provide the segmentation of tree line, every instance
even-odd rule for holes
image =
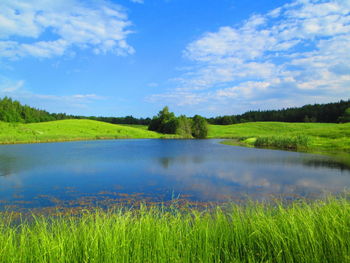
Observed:
[[[327,123],[350,122],[350,100],[345,101],[341,100],[341,101],[333,103],[322,104],[306,105],[301,107],[297,107],[282,109],[281,110],[251,111],[238,115],[232,115],[220,116],[207,119],[210,124],[225,125],[248,122],[265,121],[294,122],[320,122]]]
[[[0,121],[9,122],[31,123],[51,121],[69,119],[88,119],[106,122],[114,124],[130,124],[145,125],[149,125],[151,118],[136,118],[132,116],[120,117],[106,117],[84,116],[70,115],[63,113],[50,113],[44,110],[34,108],[27,105],[23,105],[18,101],[12,99],[8,97],[3,97],[5,98],[0,99]]]
[[[50,114],[50,113],[46,111],[33,108],[26,105],[22,105],[17,101],[7,97],[2,98],[4,99],[0,99],[0,120],[6,122],[21,122],[25,123],[40,122],[51,121],[57,119],[54,114]]]
[[[131,116],[119,117],[106,117],[98,116],[100,117],[91,116],[87,117],[83,116],[74,116],[74,118],[84,119],[88,119],[100,121],[109,123],[114,124],[122,124],[141,125],[149,125],[151,121],[151,118],[147,117],[148,118],[136,118],[130,115]]]
[[[88,119],[106,122],[114,124],[124,124],[147,125],[153,130],[159,130],[160,132],[183,133],[183,135],[192,133],[193,125],[192,121],[196,119],[199,124],[198,117],[188,118],[184,115],[177,117],[167,109],[168,113],[164,112],[160,116],[152,118],[136,118],[132,116],[119,117],[85,116],[68,115],[64,113],[50,113],[44,110],[34,108],[27,105],[23,105],[18,101],[5,96],[0,101],[0,121],[29,123],[50,121],[68,119]],[[229,115],[207,118],[206,121],[211,124],[224,125],[239,123],[261,121],[301,122],[324,122],[329,123],[346,122],[350,122],[350,100],[344,101],[343,100],[334,103],[307,105],[300,107],[288,108],[279,110],[251,111],[238,115]]]

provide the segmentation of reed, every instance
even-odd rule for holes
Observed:
[[[307,149],[309,144],[309,138],[306,136],[300,135],[296,135],[298,136],[286,136],[282,137],[282,136],[261,137],[257,137],[254,143],[255,148],[256,147],[271,147],[281,149],[298,150],[303,149]]]
[[[350,202],[344,198],[337,199],[332,198],[327,201],[319,201],[308,204],[304,202],[295,202],[289,205],[252,203],[244,206],[233,205],[225,209],[219,208],[203,211],[192,209],[183,210],[152,207],[142,207],[136,210],[120,209],[108,212],[98,211],[83,213],[79,216],[34,216],[30,219],[22,219],[18,222],[8,214],[2,214],[0,221],[0,262],[169,262],[350,262]]]

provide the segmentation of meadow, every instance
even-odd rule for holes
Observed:
[[[328,153],[333,153],[350,152],[350,123],[341,124],[325,123],[295,123],[273,122],[253,122],[247,123],[228,125],[209,125],[208,138],[216,138],[227,139],[223,143],[231,145],[236,145],[262,147],[269,147],[281,149],[298,150],[311,152]],[[156,132],[148,131],[147,126],[139,125],[118,125],[102,122],[90,120],[75,120],[66,120],[26,124],[0,122],[0,143],[4,144],[64,141],[85,140],[108,139],[139,138],[182,138],[178,135],[162,134]]]
[[[251,123],[246,123],[222,126],[223,125],[209,125],[209,131],[208,138],[213,138],[234,139],[224,141],[224,144],[263,147],[267,147],[271,146],[272,148],[298,150],[310,152],[325,153],[350,153],[350,123],[341,124],[325,123],[295,123],[273,122],[253,122]]]
[[[204,210],[179,208],[149,207],[130,209],[121,208],[113,211],[84,211],[79,215],[55,215],[45,216],[35,215],[19,219],[9,212],[0,215],[0,262],[150,262],[318,262],[350,262],[350,201],[344,197],[309,203],[299,201],[288,205],[253,203],[241,206],[233,204],[225,208],[215,208]]]
[[[154,132],[138,128],[121,125],[117,125],[91,120],[63,120],[57,121],[25,124],[19,123],[12,123],[0,122],[0,143],[6,144],[17,143],[26,143],[45,142],[64,141],[85,140],[108,139],[142,138],[162,138],[164,135]]]

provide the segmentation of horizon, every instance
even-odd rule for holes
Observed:
[[[229,0],[218,1],[156,0],[124,0],[116,1],[94,0],[61,0],[48,3],[42,0],[24,1],[3,0],[0,4],[0,97],[8,96],[24,104],[53,113],[87,116],[133,116],[139,118],[153,117],[165,104],[177,115],[193,116],[197,114],[207,117],[242,114],[247,111],[279,109],[348,100],[350,92],[350,2],[343,0],[332,0],[263,1],[247,3]]]
[[[102,118],[119,118],[132,117],[138,119],[152,119],[153,117],[157,117],[157,115],[160,111],[166,107],[168,107],[168,109],[171,113],[173,111],[166,105],[165,105],[152,115],[148,116],[140,117],[134,116],[131,114],[126,115],[122,116],[118,116],[88,115],[79,115],[69,114],[62,112],[52,112],[45,110],[47,109],[33,107],[30,105],[21,103],[21,102],[10,97],[4,96],[6,97],[0,97],[0,101],[5,98],[10,99],[13,101],[17,101],[18,102],[23,106],[27,106],[35,109],[41,111],[45,111],[49,113],[50,114],[66,114],[67,116],[80,117],[84,117],[89,118],[93,117]],[[262,110],[258,109],[254,110],[248,110],[242,113],[238,114],[221,115],[211,116],[199,115],[207,119],[219,117],[230,116],[240,116],[250,112],[262,112],[267,111],[265,112],[274,111],[282,111],[292,109],[298,109],[302,108],[306,106],[325,105],[332,104],[338,104],[344,102],[350,102],[350,98],[342,100],[340,100],[335,102],[323,103],[307,104],[297,107],[290,107],[274,109],[270,109]],[[190,116],[185,115],[185,116],[193,119],[194,115]],[[175,114],[175,116],[179,117],[180,115]]]

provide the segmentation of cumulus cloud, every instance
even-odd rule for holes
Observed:
[[[56,56],[61,56],[71,49],[75,48],[84,49],[90,49],[96,54],[112,52],[118,55],[130,54],[134,52],[133,48],[127,44],[126,39],[131,32],[128,28],[132,25],[124,11],[120,6],[104,1],[97,2],[93,1],[65,0],[50,1],[42,0],[2,0],[0,3],[0,57],[4,57],[13,59],[30,56],[42,58],[48,58]]]
[[[254,15],[239,25],[221,27],[215,32],[207,32],[186,47],[184,51],[184,57],[193,62],[192,66],[176,79],[177,87],[168,93],[150,96],[150,100],[167,99],[177,105],[183,104],[181,100],[184,92],[186,92],[186,98],[192,98],[191,103],[195,104],[206,103],[210,106],[220,102],[224,107],[244,100],[249,102],[246,109],[257,108],[283,107],[290,105],[300,105],[305,103],[324,102],[348,98],[350,93],[350,16],[350,2],[345,0],[297,0],[264,14]]]

